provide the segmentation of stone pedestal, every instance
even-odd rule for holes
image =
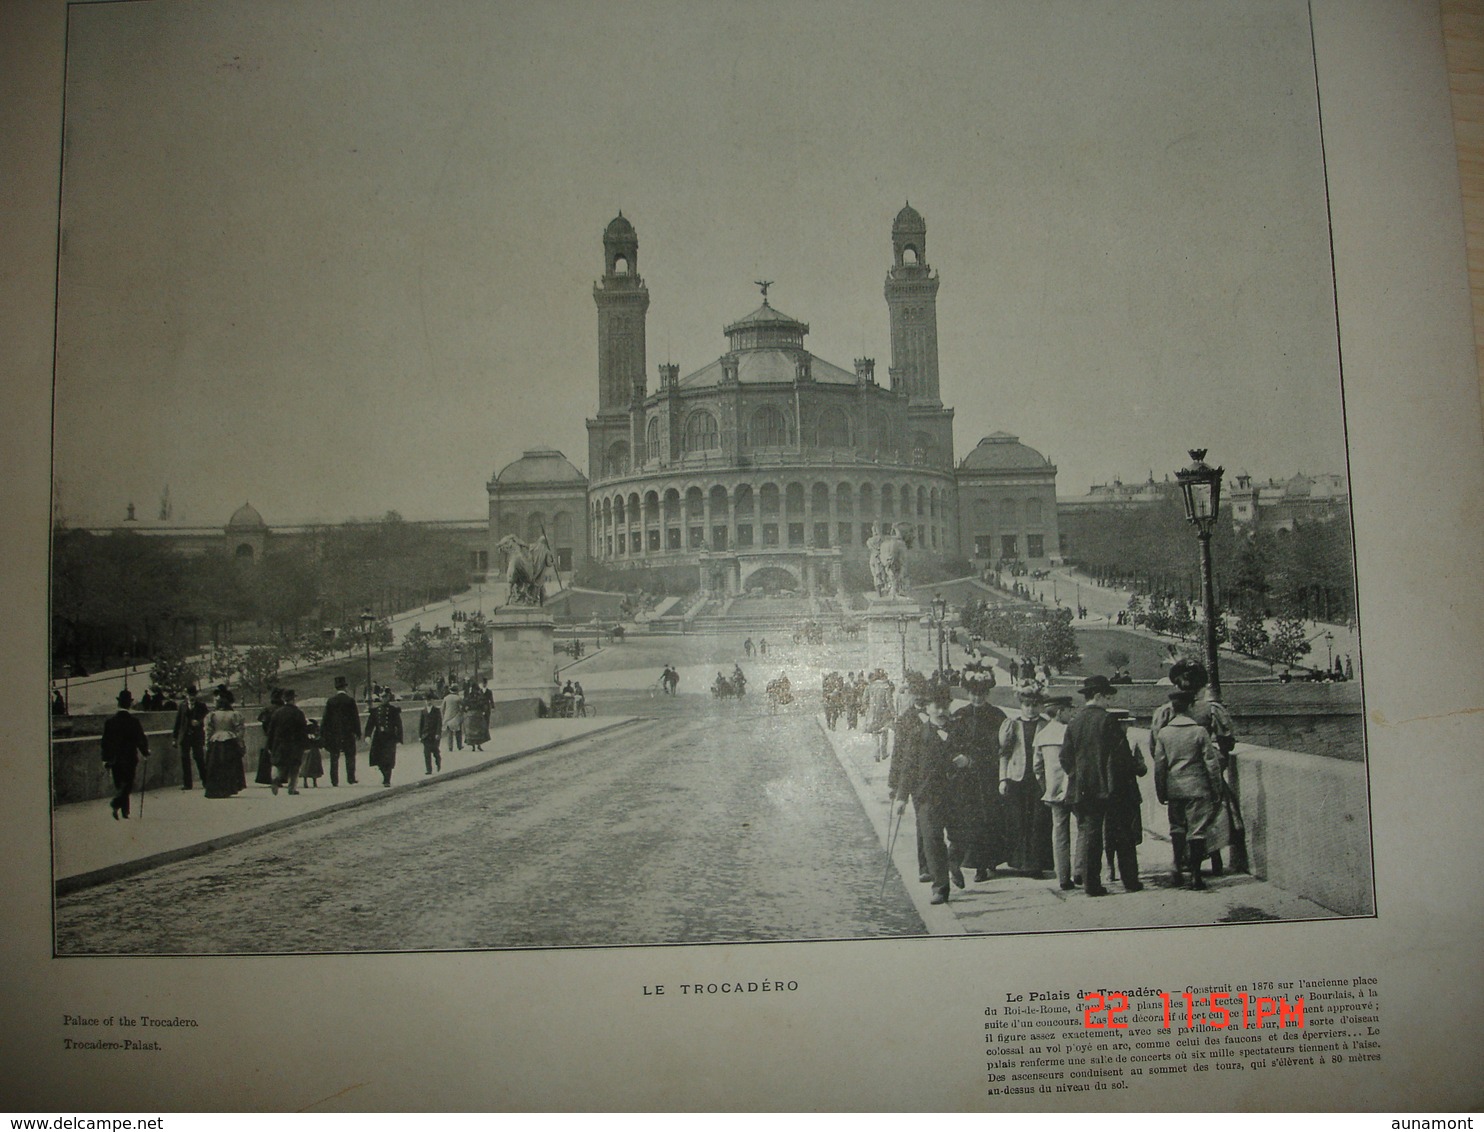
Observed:
[[[555,663],[553,646],[554,620],[543,608],[528,606],[503,606],[489,618],[492,647],[492,672],[489,685],[495,701],[522,700],[537,698],[548,701],[552,693]]]
[[[899,681],[903,675],[903,630],[906,636],[909,659],[916,639],[913,634],[922,632],[918,624],[923,612],[919,603],[909,598],[901,597],[888,598],[867,594],[867,609],[863,616],[866,625],[869,671],[882,668],[895,680]]]

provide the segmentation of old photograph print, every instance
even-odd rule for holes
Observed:
[[[1304,2],[567,4],[150,0],[69,7],[55,351],[50,664],[54,948],[57,956],[323,953],[674,945],[1063,932],[1364,917],[1374,915],[1359,625],[1318,69]]]

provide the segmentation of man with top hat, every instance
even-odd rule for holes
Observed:
[[[1002,816],[1008,863],[1014,869],[1038,876],[1052,868],[1051,817],[1042,800],[1045,788],[1036,775],[1034,765],[1034,746],[1036,734],[1044,722],[1040,714],[1042,691],[1032,682],[1023,682],[1017,687],[1018,714],[1006,720],[1000,730],[998,791],[1003,800]]]
[[[204,721],[210,709],[200,698],[196,685],[192,684],[186,688],[186,699],[178,708],[172,731],[172,739],[180,754],[182,773],[182,790],[193,789],[192,762],[204,784],[205,778],[205,732]]]
[[[1102,884],[1101,868],[1104,848],[1104,825],[1120,766],[1132,764],[1133,758],[1124,729],[1108,710],[1117,689],[1105,675],[1097,674],[1085,679],[1080,690],[1086,703],[1067,725],[1059,760],[1069,779],[1066,796],[1078,820],[1078,866],[1087,896],[1103,896],[1109,891]],[[1130,892],[1139,887],[1136,862],[1128,870],[1120,859],[1120,874]]]
[[[1073,811],[1067,797],[1069,778],[1062,766],[1060,757],[1068,722],[1073,718],[1075,707],[1073,699],[1070,695],[1057,695],[1045,698],[1042,706],[1044,722],[1035,734],[1033,762],[1037,778],[1045,784],[1041,802],[1050,810],[1054,869],[1061,889],[1068,892],[1077,886],[1073,881],[1072,844]]]
[[[140,761],[149,757],[148,741],[141,722],[129,710],[133,703],[132,693],[124,688],[117,697],[118,711],[104,723],[101,739],[101,754],[103,765],[110,771],[116,791],[110,803],[114,820],[130,817],[130,794],[133,789],[135,773]]]
[[[996,682],[992,674],[965,678],[964,685],[970,696],[970,702],[953,713],[950,719],[950,740],[955,756],[963,756],[968,764],[957,773],[964,779],[958,803],[966,819],[967,856],[964,863],[975,868],[975,882],[988,881],[997,865],[1006,859],[1000,819],[999,772],[1000,732],[1006,718],[1005,713],[988,701],[989,692]]]
[[[340,758],[344,755],[347,784],[356,784],[356,749],[362,734],[361,721],[356,703],[347,690],[347,677],[337,675],[334,680],[335,690],[325,703],[320,726],[321,741],[329,754],[331,786],[338,786]]]

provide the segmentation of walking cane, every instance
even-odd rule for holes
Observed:
[[[889,838],[886,855],[886,862],[880,894],[878,899],[884,899],[885,890],[893,863],[893,854],[895,841],[899,832],[905,810],[905,799],[898,809],[895,825]]]
[[[140,766],[142,771],[141,776],[139,795],[139,820],[142,822],[145,795],[147,786],[148,764],[148,756],[141,760]]]

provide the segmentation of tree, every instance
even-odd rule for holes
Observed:
[[[1128,668],[1131,663],[1131,656],[1126,650],[1119,648],[1106,650],[1104,657],[1109,666],[1116,671]]]
[[[1050,665],[1062,673],[1081,659],[1072,625],[1072,610],[1065,608],[1055,608],[1033,614],[1022,621],[1016,648],[1021,656],[1035,665]]]
[[[442,669],[442,656],[435,654],[433,638],[419,627],[415,627],[404,636],[402,646],[395,661],[394,672],[397,679],[412,689],[416,689],[433,682]]]
[[[1241,609],[1231,634],[1231,644],[1234,649],[1248,655],[1261,657],[1270,640],[1261,612],[1249,606]]]
[[[167,652],[157,656],[151,670],[151,683],[168,697],[177,698],[183,694],[186,687],[198,682],[200,678],[200,668],[176,652]]]
[[[1309,653],[1311,646],[1305,637],[1305,627],[1302,619],[1294,617],[1280,617],[1274,625],[1268,644],[1259,655],[1272,666],[1278,664],[1289,666],[1299,663],[1302,657]]]
[[[239,669],[241,686],[260,700],[276,682],[283,658],[282,650],[272,645],[257,645],[248,648],[240,654]]]

